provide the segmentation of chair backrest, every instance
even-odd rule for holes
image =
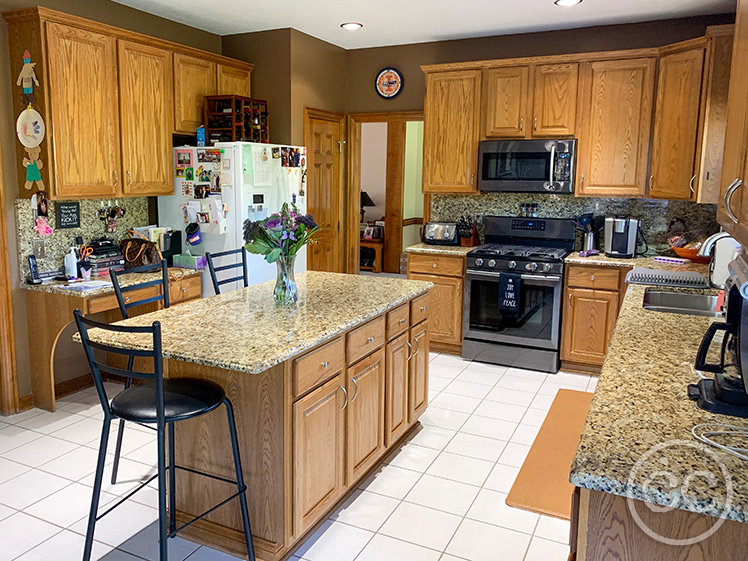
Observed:
[[[131,308],[159,301],[163,301],[163,308],[169,308],[169,293],[168,268],[166,260],[162,260],[160,263],[152,264],[117,272],[118,271],[111,271],[111,277],[117,299],[121,313],[124,319],[129,318],[128,311]],[[121,279],[126,275],[147,272],[160,272],[161,274],[158,279],[122,286]],[[161,285],[161,291],[158,295],[134,301],[128,296],[122,294],[139,289]]]
[[[102,373],[143,380],[155,381],[157,397],[157,412],[159,420],[163,419],[164,410],[163,401],[163,369],[161,327],[160,322],[154,322],[149,326],[125,326],[108,324],[85,318],[80,310],[76,308],[74,316],[84,349],[93,377],[95,386],[105,413],[109,415],[109,401],[102,377]],[[95,329],[110,333],[122,333],[133,337],[133,346],[124,347],[91,341],[89,334],[89,328]],[[127,370],[97,361],[94,350],[121,356],[126,356],[130,365]],[[145,357],[153,360],[153,371],[136,371],[131,367],[135,357]],[[147,365],[152,361],[146,360]]]
[[[247,266],[246,250],[243,246],[242,248],[216,253],[207,252],[205,256],[207,261],[212,282],[214,289],[216,295],[220,294],[220,286],[229,283],[242,280],[244,287],[248,287]],[[215,266],[213,259],[241,254],[241,261],[220,266]],[[236,276],[228,278],[223,278],[220,282],[217,278],[217,273],[234,269],[241,269],[241,273]]]

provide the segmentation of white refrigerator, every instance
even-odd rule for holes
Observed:
[[[259,220],[279,211],[284,202],[294,202],[301,212],[306,212],[306,149],[301,147],[241,142],[232,142],[203,147],[174,147],[174,195],[158,197],[158,226],[182,230],[183,253],[188,251],[193,255],[203,255],[207,252],[215,253],[243,247],[243,225],[246,219]],[[267,263],[261,255],[247,254],[247,272],[250,285],[276,279],[276,265]],[[194,222],[199,223],[202,240],[197,246],[187,243],[186,226]],[[203,297],[211,296],[215,293],[207,267],[202,274]],[[296,257],[295,272],[306,270],[306,250],[302,249]],[[241,261],[238,255],[215,260],[215,265],[219,266]],[[242,282],[220,285],[223,292],[242,287]],[[219,279],[238,275],[239,270],[230,270],[219,275]]]

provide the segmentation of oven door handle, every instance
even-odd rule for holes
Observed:
[[[521,274],[520,276],[522,280],[539,281],[560,282],[562,277],[558,276],[536,275],[525,274]],[[465,276],[474,276],[489,277],[498,278],[501,273],[490,272],[476,271],[468,271]]]

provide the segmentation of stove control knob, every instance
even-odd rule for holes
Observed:
[[[543,265],[543,271],[546,272],[551,272],[552,268],[552,265],[549,263],[547,263]]]
[[[475,261],[475,265],[480,267],[481,266],[482,266],[484,262],[482,258],[477,258]]]
[[[536,271],[538,268],[538,264],[534,262],[526,264],[526,269],[530,271]]]
[[[495,267],[496,263],[496,261],[492,259],[488,261],[488,266],[492,268]]]
[[[517,265],[516,261],[509,261],[507,265],[509,269],[514,269],[518,266]]]

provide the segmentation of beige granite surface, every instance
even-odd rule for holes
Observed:
[[[49,281],[39,285],[32,285],[24,283],[20,286],[25,289],[74,296],[96,296],[114,292],[113,286],[111,285],[96,289],[82,292],[77,290],[71,290],[68,286],[80,283],[70,283],[59,281]],[[120,277],[120,286],[123,287],[159,279],[162,273],[131,273]],[[189,269],[169,268],[169,272],[178,276],[182,274],[187,277],[201,274],[202,271]],[[109,277],[105,276],[94,280],[105,280],[110,281]]]
[[[603,266],[626,267],[636,267],[656,269],[681,270],[697,271],[706,275],[707,268],[707,264],[690,263],[683,265],[673,265],[655,261],[653,255],[643,256],[638,256],[631,259],[607,257],[602,251],[600,254],[587,257],[580,257],[578,252],[573,252],[565,258],[565,263]]]
[[[277,305],[273,299],[273,281],[188,303],[121,321],[116,325],[148,325],[155,321],[161,322],[163,357],[250,373],[260,373],[429,290],[433,283],[410,280],[309,271],[296,274],[299,291],[299,300],[296,305],[286,306]],[[152,341],[141,336],[92,330],[90,334],[92,340],[110,345],[149,349]]]
[[[405,249],[406,252],[411,253],[454,256],[463,256],[477,247],[448,246],[436,245],[432,245],[421,243],[409,247]]]
[[[697,444],[690,431],[698,423],[724,423],[748,427],[748,420],[711,414],[698,408],[687,396],[687,384],[698,382],[698,376],[692,369],[699,344],[712,319],[651,311],[641,308],[646,286],[630,285],[625,296],[610,347],[572,466],[570,481],[580,487],[650,501],[656,504],[718,516],[724,511],[727,519],[748,523],[748,464],[716,449],[732,480],[734,495],[730,504],[725,500],[726,486],[715,463],[703,451],[683,445],[664,448],[644,461],[629,485],[629,477],[638,461],[655,446],[675,440]],[[690,483],[681,487],[689,476],[701,470],[717,473],[719,483],[711,489],[704,477],[692,477]],[[659,474],[671,472],[678,484],[672,489]],[[718,293],[714,291],[680,290],[685,292]]]

